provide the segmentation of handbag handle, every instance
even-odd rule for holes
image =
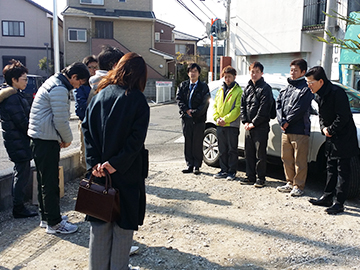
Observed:
[[[105,188],[103,192],[105,194],[109,193],[108,192],[108,189],[111,188],[112,188],[112,180],[110,174],[106,168],[103,169],[105,173]],[[91,174],[88,184],[86,186],[87,188],[91,188],[90,187],[93,183],[94,178],[97,178],[92,174]]]

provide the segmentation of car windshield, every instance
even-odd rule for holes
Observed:
[[[354,89],[347,86],[341,85],[343,84],[337,84],[336,82],[336,84],[344,89],[348,97],[349,102],[351,111],[353,113],[360,113],[360,92]]]

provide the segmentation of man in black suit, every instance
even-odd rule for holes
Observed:
[[[312,93],[315,94],[315,100],[319,105],[319,121],[322,134],[326,136],[325,147],[325,154],[327,158],[327,182],[322,196],[318,199],[310,199],[310,203],[314,205],[324,206],[329,207],[325,210],[329,214],[336,214],[344,211],[344,204],[349,186],[349,182],[351,169],[350,164],[350,159],[359,154],[356,128],[350,108],[348,97],[344,90],[340,87],[331,83],[328,79],[323,68],[319,66],[315,66],[308,71],[305,75],[307,83]]]
[[[199,65],[194,63],[188,65],[187,72],[190,79],[181,83],[177,91],[176,100],[178,104],[180,113],[182,120],[183,133],[185,140],[184,152],[187,168],[182,171],[184,173],[189,173],[200,174],[200,169],[203,157],[202,150],[202,143],[205,126],[206,115],[209,104],[209,100],[210,96],[209,89],[207,84],[199,80],[201,69]]]

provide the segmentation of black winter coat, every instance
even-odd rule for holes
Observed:
[[[0,91],[0,115],[3,132],[4,145],[11,161],[16,162],[24,162],[32,159],[32,152],[30,146],[30,139],[27,134],[29,120],[30,106],[28,102],[21,91],[9,86],[4,86]]]
[[[306,135],[310,136],[310,129],[311,125],[310,118],[310,108],[313,95],[308,87],[305,79],[304,78],[297,80],[291,80],[289,77],[288,82],[288,86],[284,89],[281,90],[276,103],[277,113],[277,119],[281,127],[286,123],[290,124],[285,131],[286,134],[295,134]]]
[[[121,215],[117,223],[123,229],[137,230],[139,225],[143,224],[145,212],[145,180],[148,170],[148,154],[144,147],[144,143],[148,128],[150,111],[145,96],[138,90],[134,90],[126,94],[124,89],[117,85],[109,85],[93,97],[86,111],[84,119],[82,123],[86,152],[86,157],[87,169],[91,170],[96,164],[108,161],[117,171],[111,175],[113,186],[119,190],[120,196],[120,207]],[[99,182],[104,182],[103,179],[95,179]],[[89,220],[97,220],[90,216]]]
[[[191,106],[193,111],[192,115],[194,123],[200,123],[206,121],[206,117],[207,111],[209,105],[209,101],[210,95],[208,85],[204,82],[198,81],[197,85],[191,98]],[[189,90],[190,83],[190,79],[181,83],[177,91],[176,100],[179,107],[179,112],[182,117],[188,117],[186,111],[190,109],[189,104],[190,88]]]
[[[343,89],[333,84],[328,80],[318,91],[315,95],[315,99],[319,106],[319,119],[321,131],[327,126],[329,134],[333,137],[326,137],[326,155],[332,158],[349,158],[358,154],[359,152],[358,146],[356,126],[355,126],[347,95]]]
[[[270,112],[273,101],[272,100],[272,88],[264,80],[264,78],[260,78],[255,84],[250,80],[242,95],[241,102],[241,112],[240,116],[243,124],[248,123],[252,123],[257,128],[265,128],[269,131]]]

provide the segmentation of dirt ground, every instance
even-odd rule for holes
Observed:
[[[235,181],[217,180],[211,176],[219,169],[203,166],[201,175],[184,175],[180,172],[184,165],[183,158],[165,162],[151,162],[149,177],[146,181],[147,187],[147,212],[144,225],[134,234],[134,244],[140,247],[139,253],[131,257],[130,263],[139,266],[143,269],[176,269],[347,269],[360,269],[360,218],[360,200],[347,201],[345,213],[334,216],[326,214],[323,207],[312,206],[308,201],[309,198],[321,195],[321,185],[311,184],[307,185],[304,196],[297,198],[276,191],[276,187],[285,183],[275,178],[268,177],[267,185],[261,189],[240,185],[239,179],[245,175],[240,170]],[[0,270],[15,269],[87,269],[89,230],[88,223],[84,221],[84,215],[74,211],[78,179],[65,184],[66,195],[61,201],[61,207],[68,216],[70,221],[79,225],[79,231],[71,235],[48,235],[40,227],[38,218],[22,219],[13,219],[9,211],[0,213]]]

